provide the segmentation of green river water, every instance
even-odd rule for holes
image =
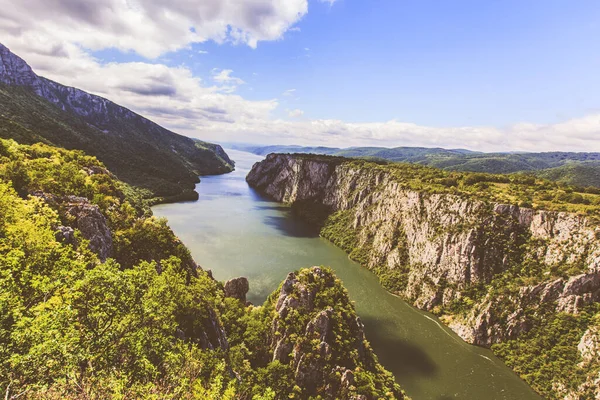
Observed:
[[[395,375],[397,380],[413,399],[524,400],[540,398],[517,376],[488,350],[468,345],[431,315],[416,309],[384,290],[374,275],[349,259],[344,252],[318,236],[318,232],[301,222],[292,218],[287,207],[263,198],[246,185],[245,177],[254,162],[260,161],[261,157],[229,149],[228,153],[236,162],[236,171],[227,175],[204,177],[197,187],[200,196],[199,201],[153,206],[155,215],[167,218],[171,227],[189,248],[197,262],[205,269],[211,269],[216,279],[221,280],[244,276],[250,280],[249,300],[258,305],[276,288],[289,272],[314,265],[323,265],[333,268],[346,287],[365,326],[367,337],[383,365]]]

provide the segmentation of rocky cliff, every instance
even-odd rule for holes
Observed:
[[[329,157],[273,154],[254,166],[247,178],[249,184],[273,199],[292,204],[295,210],[308,219],[322,219],[322,235],[348,251],[351,257],[378,274],[386,288],[400,295],[418,307],[435,313],[467,342],[484,346],[520,339],[537,327],[550,312],[577,315],[584,312],[594,312],[600,298],[600,229],[593,219],[574,213],[538,210],[500,203],[477,194],[472,195],[455,189],[442,190],[420,178],[411,179],[411,170],[399,170],[392,167]],[[415,174],[430,175],[436,172],[411,167]]]

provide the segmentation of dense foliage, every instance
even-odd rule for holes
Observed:
[[[248,307],[237,299],[225,298],[221,284],[196,267],[187,250],[163,221],[152,217],[138,190],[120,182],[95,158],[78,151],[60,149],[41,144],[29,146],[0,139],[0,390],[6,398],[85,399],[125,398],[236,399],[266,400],[310,397],[295,383],[291,365],[273,360],[272,325],[277,316],[273,304],[275,293],[263,307]],[[364,394],[369,398],[392,398],[399,391],[392,378],[369,351],[370,365],[363,365],[343,346],[351,340],[342,323],[336,333],[336,358],[329,365],[342,364],[355,369],[356,384],[348,389],[347,395]],[[85,205],[86,210],[100,210],[114,240],[111,257],[102,263],[68,209],[73,202]],[[336,284],[318,294],[317,307],[331,306],[339,318],[356,318],[353,307],[338,280]],[[312,315],[301,310],[287,324],[298,332]],[[74,239],[63,235],[66,226],[73,228]],[[313,349],[307,347],[304,352],[310,357]]]

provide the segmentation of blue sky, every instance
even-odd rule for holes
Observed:
[[[243,45],[221,45],[211,41],[193,45],[190,49],[167,54],[159,59],[172,66],[186,65],[199,77],[209,81],[213,68],[230,69],[248,84],[239,87],[239,93],[249,99],[279,98],[285,90],[295,89],[293,95],[280,99],[285,107],[304,110],[306,117],[339,119],[354,122],[369,122],[396,119],[434,126],[489,125],[500,126],[517,122],[553,123],[587,114],[600,109],[600,1],[457,1],[339,0],[335,4],[313,3],[308,14],[296,26],[301,30],[288,32],[282,40],[260,43],[256,49]],[[123,61],[143,58],[112,50],[95,53],[104,61]]]
[[[48,36],[47,42],[61,44],[80,76],[104,74],[104,80],[78,78],[55,67],[50,59],[28,49],[19,38],[7,38],[41,72],[119,101],[173,129],[211,140],[331,144],[459,146],[484,150],[575,149],[600,149],[600,2],[583,0],[472,1],[460,0],[257,0],[251,3],[204,0],[196,3],[212,10],[206,14],[173,1],[142,0],[114,15],[108,9],[74,10],[66,0],[56,0],[64,6],[60,15],[39,15],[37,37]],[[172,97],[133,98],[119,79],[135,80],[137,85],[173,85]],[[218,109],[225,122],[217,127],[214,116],[201,120],[177,118],[188,110]],[[75,33],[86,32],[80,40],[60,24],[64,14],[81,25]],[[113,8],[123,6],[116,0],[107,0]],[[180,112],[169,116],[165,109],[169,107]],[[164,15],[177,15],[179,19],[169,19]],[[127,74],[135,66],[136,75]]]

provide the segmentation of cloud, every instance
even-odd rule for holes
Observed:
[[[198,54],[206,54],[210,53],[208,51],[200,50],[199,49]]]
[[[4,42],[9,37],[34,44],[37,40],[74,43],[92,50],[115,48],[125,51],[132,51],[149,58],[155,58],[167,52],[181,49],[192,43],[199,43],[211,40],[218,42],[242,43],[254,48],[261,41],[269,41],[281,39],[285,33],[308,12],[308,0],[206,0],[200,1],[186,0],[182,1],[152,0],[113,0],[91,1],[69,0],[0,0],[0,7],[3,15],[0,19],[0,30]]]
[[[305,112],[299,109],[295,109],[293,110],[287,110],[288,112],[288,116],[292,118],[298,118],[303,116]]]
[[[519,123],[503,128],[487,126],[433,127],[394,120],[385,122],[353,123],[329,119],[312,120],[305,118],[292,120],[274,119],[273,115],[280,103],[274,99],[252,101],[235,94],[225,92],[222,87],[207,84],[197,77],[187,68],[139,62],[102,64],[75,45],[65,45],[63,49],[67,57],[51,56],[37,49],[38,43],[30,43],[22,47],[28,55],[26,59],[39,73],[64,84],[77,87],[108,98],[139,113],[176,132],[207,140],[312,145],[326,145],[339,147],[372,145],[389,147],[402,146],[416,146],[458,148],[487,151],[549,151],[553,150],[574,151],[600,151],[600,112],[554,124]],[[296,110],[287,110],[287,115],[292,118],[302,117]],[[232,79],[240,79],[220,70],[215,74]],[[293,95],[296,89],[290,89],[283,92]]]
[[[235,77],[231,76],[234,70],[227,69],[225,70],[220,70],[220,72],[215,72],[219,70],[213,70],[214,74],[213,75],[213,80],[221,84],[237,85],[241,85],[245,83],[242,79]]]
[[[212,40],[218,43],[236,43],[256,47],[260,41],[280,40],[308,11],[308,0],[187,0],[177,1],[155,0],[110,0],[85,2],[77,0],[0,0],[0,35],[2,42],[27,61],[42,76],[106,97],[182,134],[214,141],[238,141],[268,143],[344,146],[435,146],[490,151],[522,150],[527,151],[561,150],[582,151],[600,151],[600,112],[553,124],[518,123],[504,128],[486,126],[434,127],[393,120],[385,122],[353,123],[330,119],[311,120],[303,117],[302,110],[287,110],[287,115],[295,120],[275,119],[273,115],[280,104],[277,99],[249,100],[234,93],[243,80],[233,75],[232,69],[216,70],[209,82],[204,82],[185,67],[170,67],[160,63],[166,53],[184,48],[189,49],[191,44]],[[109,48],[131,51],[152,58],[164,55],[155,62],[100,63],[89,51]],[[295,88],[282,93],[283,97],[294,96]],[[320,0],[332,4],[332,0]]]

